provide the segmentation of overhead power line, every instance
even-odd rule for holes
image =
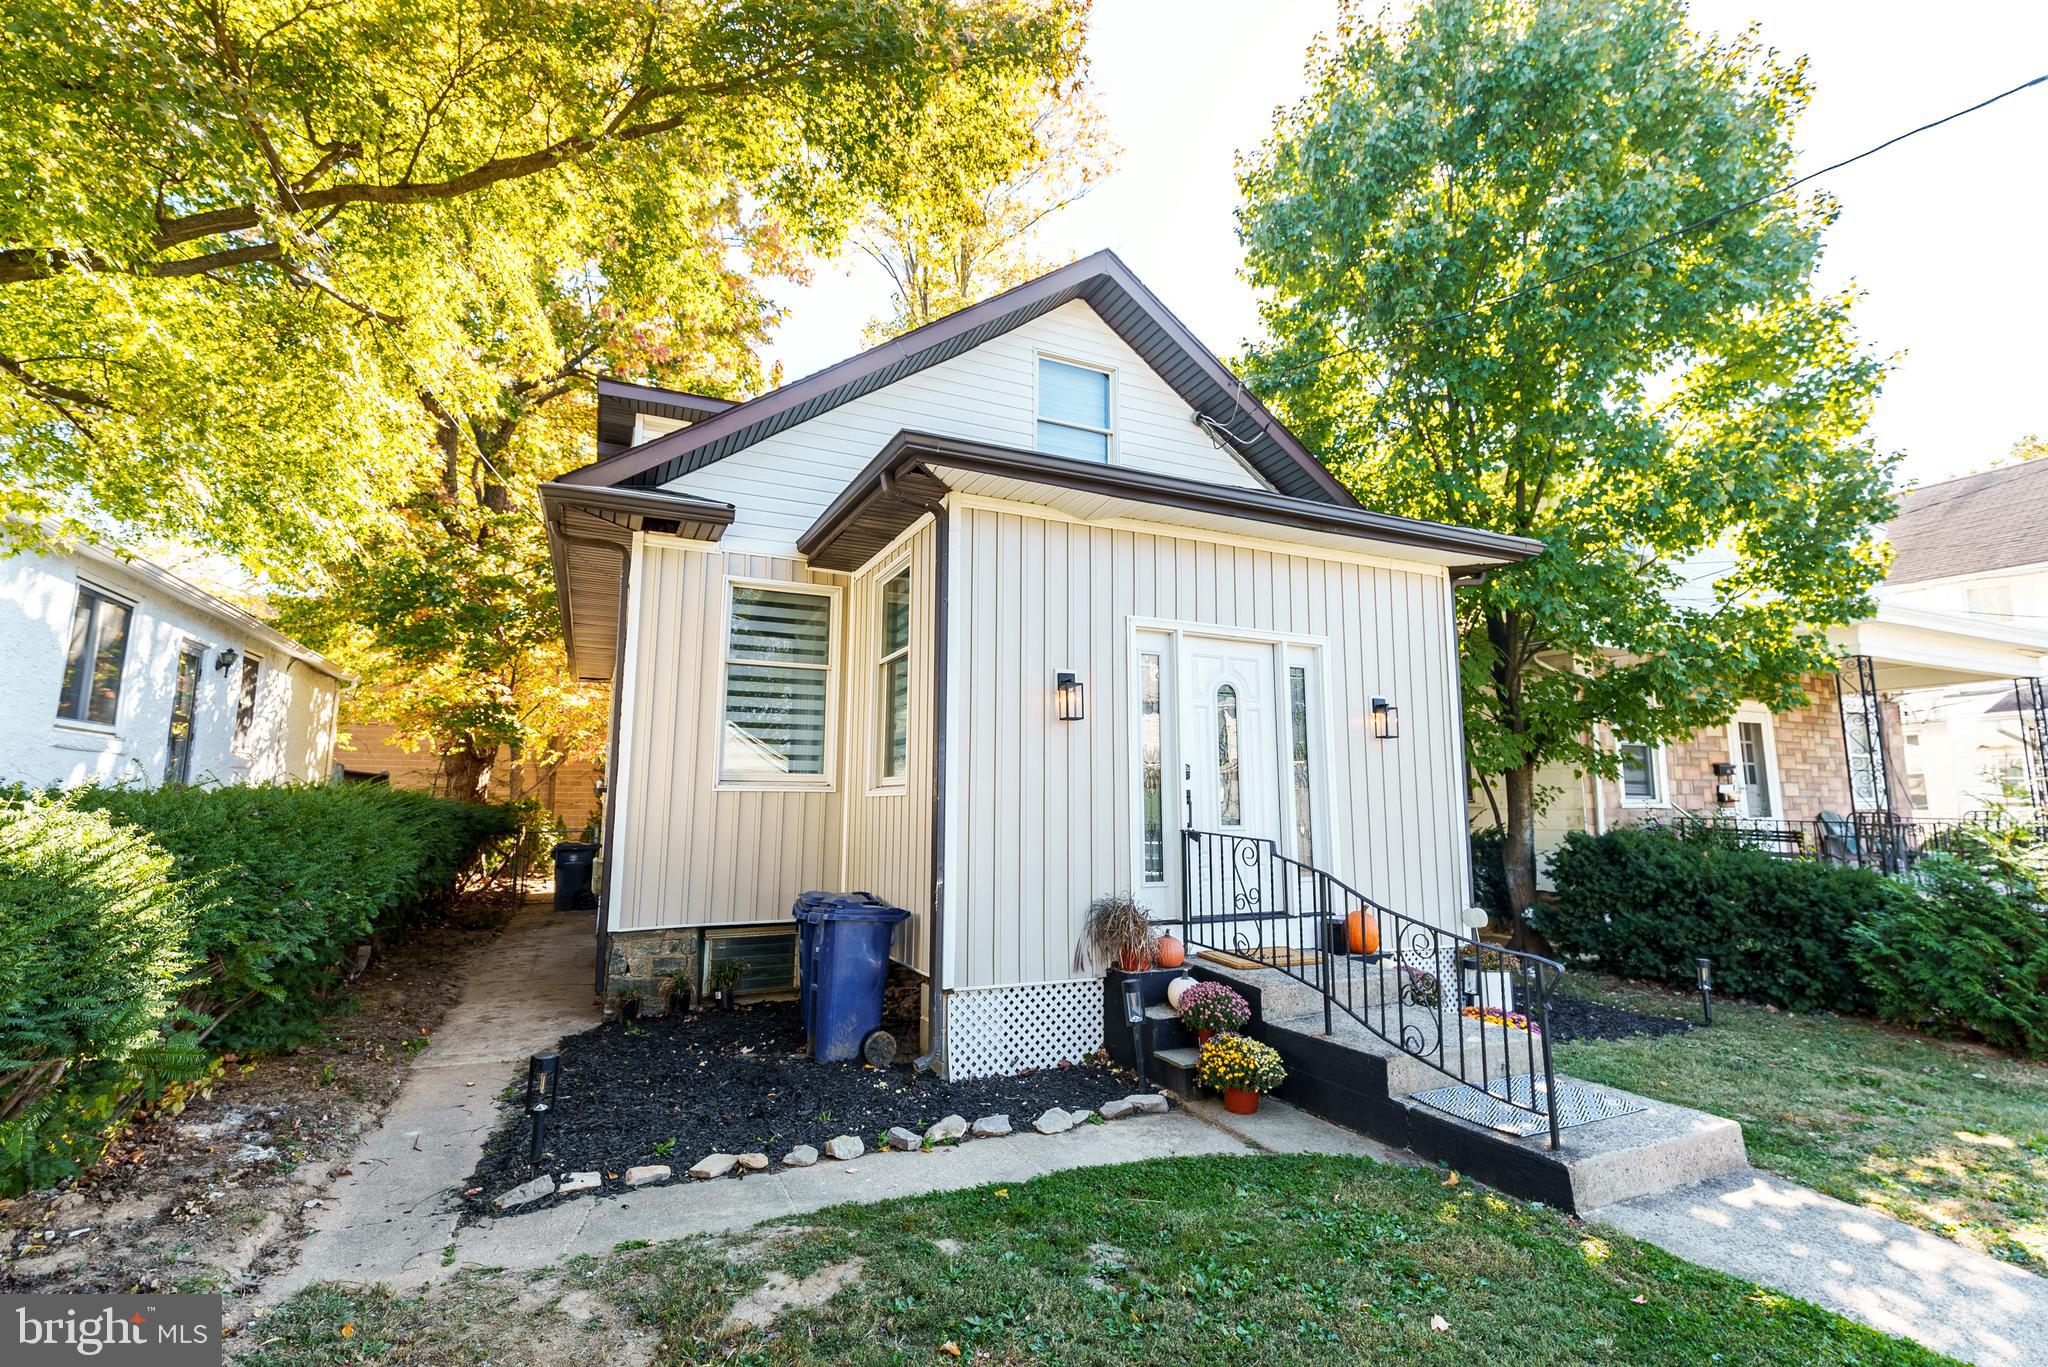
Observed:
[[[1853,155],[1790,180],[1774,188],[1647,239],[1635,245],[1610,252],[1564,272],[1471,305],[1398,323],[1379,339],[1464,318],[1569,284],[1594,272],[1710,226],[1753,207],[1792,192],[1821,177],[1867,159],[1912,138],[1982,110],[2029,89],[2048,82],[2047,72],[1975,103],[1901,133]],[[1316,355],[1286,369],[1266,373],[1267,378],[1286,378],[1327,361],[1367,349],[1363,343]]]

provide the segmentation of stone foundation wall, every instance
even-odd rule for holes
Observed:
[[[679,1007],[687,1004],[688,991],[675,995],[671,984],[679,975],[688,989],[698,981],[699,930],[695,928],[669,928],[665,929],[612,932],[608,938],[607,993],[614,1000],[635,994],[640,998],[642,1015],[657,1016],[666,1014],[672,1003]]]
[[[924,976],[898,961],[891,960],[884,988],[884,1019],[893,1022],[915,1024],[921,1020],[925,1006],[926,980]]]

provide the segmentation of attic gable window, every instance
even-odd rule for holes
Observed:
[[[1113,426],[1112,373],[1045,357],[1038,357],[1036,448],[1045,453],[1101,463],[1108,463]]]
[[[823,786],[828,780],[826,764],[829,740],[834,592],[737,583],[732,584],[726,654],[721,777],[740,784]]]

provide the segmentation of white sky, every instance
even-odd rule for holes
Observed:
[[[2042,336],[2048,301],[2048,89],[2042,86],[1821,180],[1843,204],[1822,269],[1827,287],[1856,283],[1866,294],[1856,313],[1865,341],[1900,358],[1872,427],[1880,446],[1905,452],[1904,479],[1924,483],[1987,466],[2026,433],[2048,434],[2048,349]],[[1234,230],[1233,154],[1263,140],[1275,109],[1304,93],[1303,60],[1314,36],[1332,26],[1336,0],[1097,0],[1088,52],[1111,136],[1124,148],[1118,171],[1083,201],[1048,222],[1042,243],[1050,256],[1113,248],[1208,345],[1227,360],[1258,325]],[[1724,32],[1761,21],[1766,42],[1809,57],[1817,94],[1799,136],[1804,170],[1829,163],[2048,70],[2048,5],[2035,0],[1693,0],[1695,26]],[[820,265],[812,285],[777,292],[791,311],[771,352],[793,379],[856,352],[862,326],[883,308],[887,285],[873,266],[850,259]]]

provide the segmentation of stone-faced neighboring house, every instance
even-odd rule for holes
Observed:
[[[1113,255],[1102,252],[740,405],[630,385],[600,393],[600,460],[543,488],[569,654],[581,677],[613,680],[616,712],[599,932],[609,990],[650,994],[673,979],[700,991],[713,965],[744,958],[753,985],[787,988],[795,959],[790,905],[806,889],[867,891],[911,913],[891,948],[901,972],[917,979],[934,1064],[970,1076],[1081,1058],[1103,1041],[1103,984],[1081,941],[1091,900],[1126,891],[1162,922],[1182,918],[1195,831],[1285,854],[1422,923],[1456,927],[1469,900],[1453,601],[1456,578],[1538,554],[1537,542],[1391,516],[1362,506]]]
[[[1738,823],[1754,832],[1759,842],[1784,851],[1876,856],[1885,830],[1925,812],[1913,802],[1913,762],[1918,752],[1904,723],[1920,699],[1952,689],[1985,689],[2010,699],[2017,680],[2035,681],[2048,666],[2048,631],[1901,604],[1885,592],[1873,617],[1828,633],[1843,662],[1837,673],[1805,679],[1806,704],[1775,713],[1758,703],[1743,704],[1726,724],[1658,745],[1639,744],[1602,727],[1599,743],[1620,757],[1621,774],[1615,780],[1553,764],[1538,780],[1552,794],[1538,821],[1539,886],[1548,888],[1547,857],[1571,829],[1597,833],[1629,823],[1707,819]],[[1475,792],[1470,812],[1476,829],[1494,824],[1484,796]]]
[[[8,663],[0,675],[0,782],[46,785],[326,781],[333,768],[339,698],[350,678],[332,663],[241,609],[148,562],[81,544],[65,550],[0,557],[0,644]]]
[[[1986,625],[2033,633],[2048,630],[2048,459],[2036,459],[1909,490],[1900,499],[1900,512],[1886,529],[1895,557],[1883,591],[1888,602],[1967,616]],[[2048,699],[2029,687],[2000,679],[1923,692],[1907,699],[1902,725],[1910,809],[1917,815],[1950,819],[1994,806],[2026,806],[2048,812]]]

